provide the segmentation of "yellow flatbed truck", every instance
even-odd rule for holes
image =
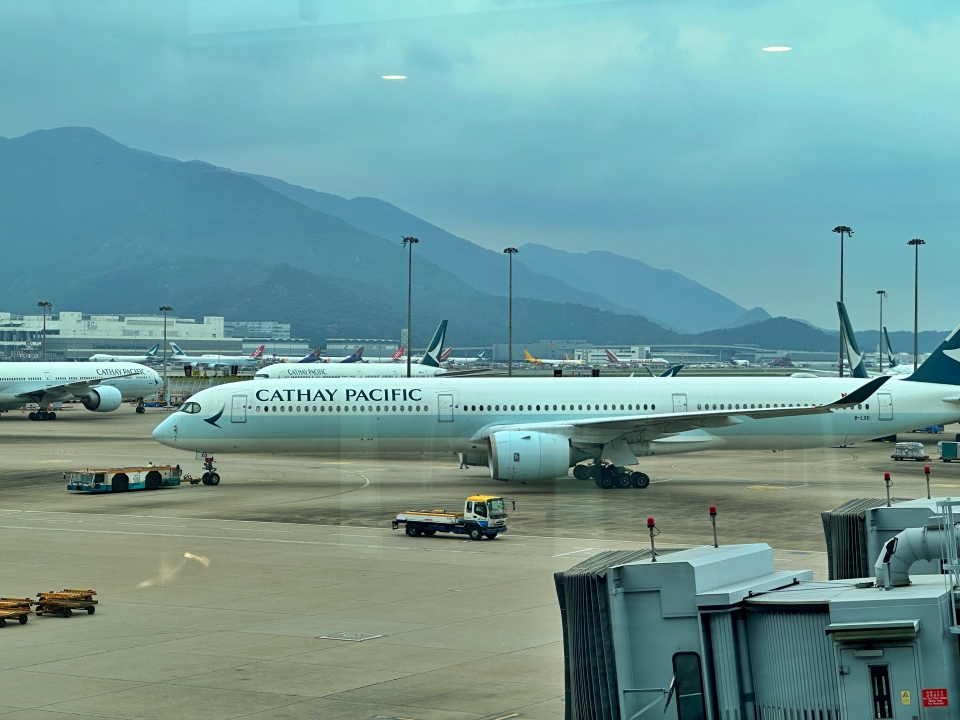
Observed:
[[[406,534],[411,537],[432,536],[439,532],[468,535],[471,540],[479,541],[485,537],[492,540],[496,539],[498,535],[507,531],[506,519],[507,515],[505,499],[497,496],[476,495],[467,498],[462,512],[448,512],[442,509],[427,511],[406,511],[397,515],[391,524],[394,531],[404,524]],[[511,500],[511,510],[516,508]]]

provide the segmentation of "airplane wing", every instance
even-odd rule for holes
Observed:
[[[24,402],[32,402],[41,403],[57,401],[72,397],[81,397],[86,394],[86,391],[106,381],[135,376],[139,373],[132,372],[121,375],[113,375],[109,377],[63,383],[52,385],[47,385],[41,382],[23,383],[14,388],[15,398]]]
[[[830,403],[801,407],[698,411],[678,413],[664,413],[641,415],[588,418],[540,423],[507,424],[487,426],[479,436],[484,439],[494,432],[508,430],[543,432],[566,435],[586,444],[601,444],[624,435],[647,433],[657,437],[676,434],[692,430],[726,427],[741,424],[741,417],[761,419],[823,414],[862,403],[875,393],[890,377],[885,375],[871,380],[856,390]]]

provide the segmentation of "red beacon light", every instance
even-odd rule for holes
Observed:
[[[924,473],[928,475],[930,474],[931,470],[930,466],[925,466],[924,469]]]
[[[717,510],[716,506],[712,505],[711,505],[709,509],[709,513],[712,517],[717,515]]]
[[[889,481],[891,476],[890,473],[891,472],[885,472],[884,475],[884,479],[885,481]]]
[[[652,529],[655,525],[655,520],[653,516],[648,516],[647,521],[647,527]]]

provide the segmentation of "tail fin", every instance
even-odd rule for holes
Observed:
[[[154,345],[146,352],[146,356],[152,357],[156,356],[156,354],[160,347],[160,343]]]
[[[176,343],[170,342],[169,344],[172,350],[174,355],[183,355],[185,354],[182,350]]]
[[[452,348],[446,348],[441,354],[439,359],[442,363],[448,360],[450,356]]]
[[[524,353],[525,359],[528,362],[533,363],[537,363],[538,359],[531,355],[528,350],[524,349]]]
[[[358,362],[361,360],[364,349],[364,346],[360,346],[355,352],[340,362],[345,363],[353,363]]]
[[[402,345],[391,355],[391,359],[395,360],[399,360],[403,358],[405,349]]]
[[[480,353],[475,357],[478,359],[485,359],[485,349],[484,349],[480,351]]]
[[[317,361],[319,357],[321,350],[320,346],[314,350],[314,351],[297,362],[300,363],[312,363]]]
[[[260,345],[256,350],[251,353],[251,358],[261,358],[265,349],[265,345]]]
[[[684,368],[684,364],[680,363],[667,369],[667,370],[661,373],[660,377],[674,377]]]
[[[420,364],[432,367],[440,367],[440,357],[445,337],[448,320],[442,320],[439,325],[429,345],[421,359]]]
[[[615,363],[619,363],[620,361],[618,357],[608,349],[604,349],[609,362]]]
[[[886,345],[887,350],[889,367],[892,368],[897,366],[897,361],[894,354],[889,338],[886,327],[883,327],[883,334]]]
[[[844,344],[850,367],[853,377],[860,378],[864,378],[868,377],[864,366],[862,354],[859,349],[851,323],[845,307],[844,303],[838,301],[837,306],[841,323],[841,328]]]
[[[956,385],[960,385],[960,327],[957,327],[947,338],[919,367],[916,371],[904,379],[910,381]]]

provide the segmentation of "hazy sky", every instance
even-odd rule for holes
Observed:
[[[855,228],[847,253],[846,300],[856,327],[877,325],[877,288],[889,291],[886,314],[890,328],[912,328],[912,237],[922,237],[920,329],[948,329],[960,323],[960,306],[955,302],[960,138],[960,7],[949,4],[803,0],[795,2],[570,2],[538,0],[250,0],[132,3],[0,1],[0,136],[66,125],[90,125],[128,145],[184,159],[196,158],[342,195],[379,197],[478,243],[495,248],[531,241],[571,250],[606,249],[679,271],[740,303],[834,327],[839,274],[837,224]],[[789,53],[762,52],[769,45],[791,45]],[[382,81],[384,74],[406,74],[405,81]],[[623,284],[623,293],[643,293],[645,288]]]

